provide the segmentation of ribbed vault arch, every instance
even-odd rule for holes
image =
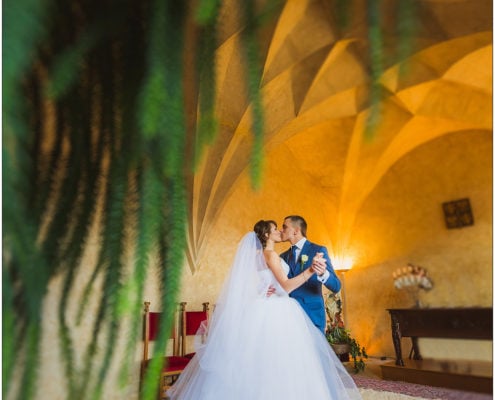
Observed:
[[[461,18],[469,7],[468,1],[420,1],[421,26],[418,31],[417,47],[411,56],[402,62],[389,62],[379,81],[385,91],[380,106],[381,121],[372,141],[367,141],[363,133],[369,110],[368,89],[369,83],[369,67],[366,55],[368,43],[366,33],[362,26],[363,15],[358,14],[346,35],[339,34],[334,22],[335,17],[326,1],[287,1],[273,25],[266,28],[268,40],[261,51],[265,55],[262,86],[265,109],[265,154],[272,154],[282,146],[286,147],[304,175],[314,183],[316,192],[326,198],[327,215],[333,251],[336,255],[347,246],[356,216],[365,200],[387,172],[397,161],[416,148],[443,135],[460,131],[492,130],[492,36],[490,20],[482,15],[470,15],[477,23]],[[193,180],[190,209],[188,262],[192,272],[200,267],[210,231],[240,177],[247,172],[251,147],[250,110],[242,77],[243,65],[238,49],[240,27],[229,25],[218,50],[218,114],[220,129],[216,140],[205,152]]]

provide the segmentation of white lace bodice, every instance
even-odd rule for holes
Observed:
[[[267,291],[270,286],[274,286],[276,290],[274,295],[279,296],[288,296],[288,294],[281,286],[276,279],[271,270],[268,268],[261,271],[259,271],[260,283],[259,287],[260,287],[259,293],[261,297],[266,296]],[[290,269],[287,263],[282,259],[280,259],[282,268],[283,268],[286,274],[288,274]]]

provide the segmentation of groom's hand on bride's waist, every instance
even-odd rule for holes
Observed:
[[[270,285],[268,288],[266,293],[266,297],[270,297],[271,295],[275,293],[276,290],[274,286]]]

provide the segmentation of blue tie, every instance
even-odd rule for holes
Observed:
[[[297,246],[293,245],[292,247],[291,245],[291,253],[290,264],[293,270],[295,271],[297,262],[296,254]]]

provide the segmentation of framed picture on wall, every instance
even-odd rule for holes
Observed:
[[[449,229],[459,228],[472,225],[474,224],[474,219],[471,208],[470,203],[468,198],[464,198],[456,200],[442,203],[442,208],[443,208],[446,226]]]

